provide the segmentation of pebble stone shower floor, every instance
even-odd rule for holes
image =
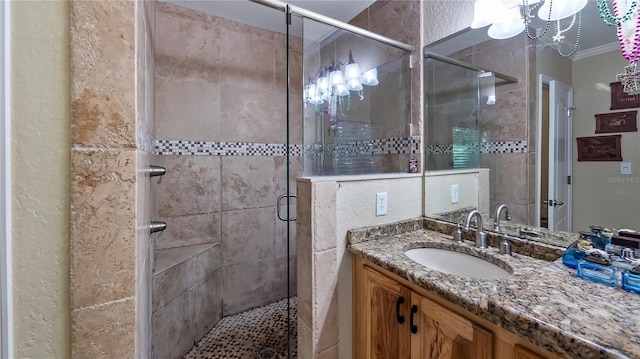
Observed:
[[[287,359],[287,299],[280,301],[224,318],[208,333],[185,355],[183,359]],[[291,359],[297,359],[297,297],[291,297]]]

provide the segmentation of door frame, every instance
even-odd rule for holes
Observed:
[[[539,74],[537,88],[537,106],[536,137],[536,211],[535,209],[536,216],[534,224],[536,227],[540,227],[541,199],[541,165],[542,155],[541,151],[542,145],[542,121],[543,117],[542,110],[543,85],[548,85],[552,81],[563,82],[543,74]],[[573,142],[573,127],[572,123],[573,115],[568,118],[567,164],[568,164],[567,172],[569,176],[572,176],[573,156],[572,144]],[[567,217],[569,232],[572,228],[572,185],[568,185],[567,192]],[[574,106],[572,101],[571,106]]]
[[[9,358],[13,356],[12,307],[11,292],[12,285],[11,264],[11,140],[10,84],[10,31],[11,27],[10,18],[10,1],[0,3],[0,17],[4,26],[0,26],[0,137],[2,146],[0,146],[0,203],[2,207],[0,211],[0,358]]]

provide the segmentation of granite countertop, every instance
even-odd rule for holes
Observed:
[[[496,248],[477,250],[471,242],[456,244],[449,235],[425,229],[421,219],[383,226],[350,231],[348,250],[431,292],[477,315],[550,351],[569,358],[640,358],[640,296],[576,277],[575,271],[564,266],[559,260],[551,262],[516,254],[511,257],[499,255]],[[404,253],[407,249],[429,247],[451,249],[483,258],[513,273],[510,277],[503,279],[485,280],[465,278],[430,270],[408,258]]]

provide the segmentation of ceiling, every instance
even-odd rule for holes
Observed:
[[[284,33],[286,30],[283,13],[267,7],[245,0],[160,0],[193,9],[198,11],[276,32]],[[608,26],[601,20],[594,0],[589,0],[588,4],[582,11],[582,24],[579,50],[574,58],[581,58],[591,54],[613,50],[617,43],[616,28]],[[372,4],[376,0],[354,0],[342,1],[318,0],[291,0],[287,3],[345,22],[348,21]],[[327,36],[332,31],[331,27],[320,25],[309,21],[306,25],[305,37],[317,41]],[[577,22],[566,34],[567,46],[565,52],[570,52],[577,35]],[[551,37],[555,34],[555,23],[552,22],[545,36],[541,39],[541,43],[553,44]],[[290,30],[293,35],[302,36],[302,21],[294,19]],[[544,29],[546,23],[539,19],[532,23],[532,28]],[[486,28],[470,31],[480,38],[486,34]],[[567,26],[568,20],[562,20],[561,27]]]
[[[602,47],[609,48],[607,45],[617,46],[618,42],[615,27],[607,26],[600,18],[598,9],[594,0],[589,0],[587,5],[582,11],[582,23],[579,47],[579,51],[576,55],[577,58],[584,57],[584,54],[592,52]],[[572,45],[576,42],[578,23],[576,18],[576,22],[571,30],[565,36],[566,40]],[[545,43],[552,43],[552,37],[555,33],[555,22],[552,22],[547,33],[543,38]],[[534,23],[535,28],[543,29],[545,25],[544,21],[540,20]],[[565,27],[572,21],[563,19],[560,26]],[[562,52],[567,53],[571,51],[571,47]]]

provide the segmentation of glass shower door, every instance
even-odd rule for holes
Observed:
[[[315,20],[303,18],[303,68],[304,90],[303,96],[304,160],[304,175],[339,175],[394,172],[406,172],[410,156],[409,143],[409,125],[411,118],[410,52]]]
[[[461,169],[486,167],[483,163],[483,154],[491,152],[490,144],[491,130],[495,123],[495,77],[493,73],[474,70],[434,59],[427,58],[425,62],[425,166],[426,170]]]

